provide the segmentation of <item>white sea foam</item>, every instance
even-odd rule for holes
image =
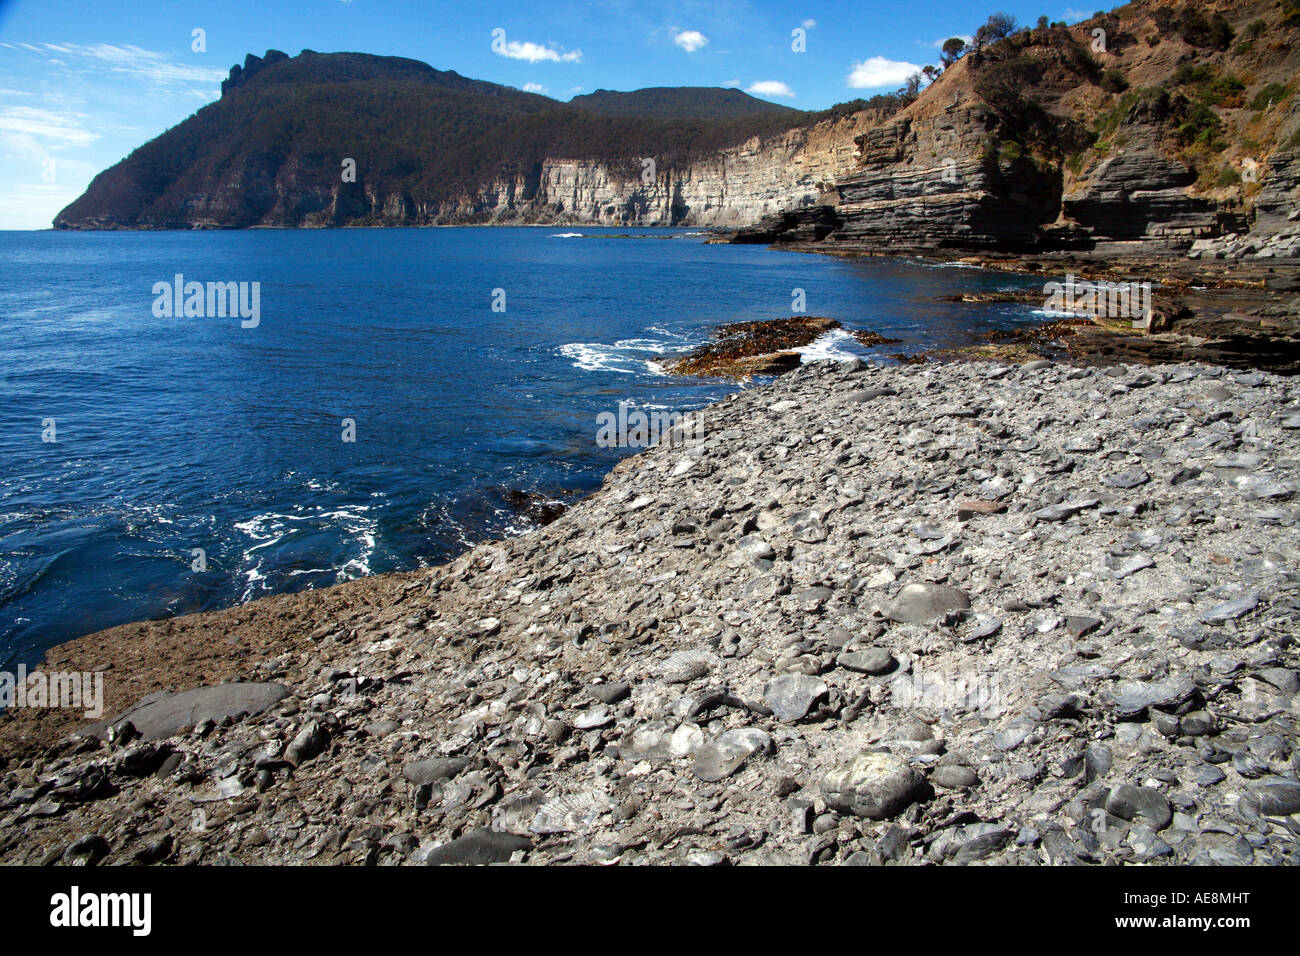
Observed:
[[[582,343],[570,343],[560,346],[557,351],[561,355],[572,360],[574,366],[587,371],[615,372],[621,374],[666,374],[656,358],[647,358],[647,355],[658,357],[665,354],[683,351],[688,347],[685,338],[655,327],[647,331],[663,334],[665,338],[640,337],[619,340],[611,344],[590,342]]]
[[[567,232],[565,233],[550,234],[550,238],[568,238],[583,237],[583,234],[578,232]]]
[[[345,548],[353,555],[337,571],[337,580],[351,580],[371,573],[370,562],[376,550],[378,520],[370,514],[370,505],[359,508],[346,507],[329,510],[312,510],[296,513],[269,512],[235,524],[234,528],[252,541],[243,548],[245,588],[241,600],[247,601],[270,589],[264,555],[258,552],[273,551],[300,531],[328,530],[341,531],[348,540]],[[302,569],[282,571],[288,576],[313,573]]]
[[[801,355],[804,363],[826,359],[845,361],[855,357],[857,353],[852,348],[857,341],[850,332],[844,329],[835,329],[825,333],[808,345],[792,349]]]

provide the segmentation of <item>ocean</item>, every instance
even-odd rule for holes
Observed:
[[[866,350],[845,332],[831,332],[805,350],[806,358],[863,356],[969,343],[988,330],[1039,322],[1030,305],[940,303],[946,294],[1037,286],[1033,279],[898,259],[847,260],[747,246],[712,244],[689,230],[548,227],[206,232],[0,232],[0,670],[35,664],[50,646],[117,624],[222,607],[263,596],[440,563],[481,540],[527,531],[533,520],[520,502],[568,502],[592,490],[627,449],[597,445],[597,416],[620,408],[685,412],[738,388],[734,383],[669,376],[656,361],[704,343],[718,323],[790,316],[800,289],[808,313],[905,340],[903,345]],[[185,315],[188,283],[201,283],[192,315]]]

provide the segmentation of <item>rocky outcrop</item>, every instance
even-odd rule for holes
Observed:
[[[880,368],[819,362],[702,410],[705,431],[685,445],[666,443],[619,464],[599,491],[535,533],[474,548],[446,566],[376,579],[88,637],[60,649],[70,670],[144,653],[176,669],[156,678],[164,686],[218,645],[244,681],[275,682],[289,693],[265,711],[242,708],[153,740],[65,733],[36,748],[34,724],[75,719],[63,710],[24,710],[0,720],[8,766],[0,770],[0,863],[29,864],[66,859],[112,864],[862,864],[1299,864],[1300,801],[1300,591],[1287,556],[1300,552],[1293,502],[1300,484],[1300,425],[1287,379],[1201,366],[1076,368],[1044,362],[1020,367],[976,364]],[[165,658],[151,637],[162,624],[174,639]],[[134,678],[114,667],[106,684]]]
[[[1194,170],[1153,150],[1130,150],[1102,160],[1086,173],[1082,185],[1062,198],[1063,214],[1097,238],[1107,240],[1165,239],[1186,242],[1222,231],[1214,204],[1207,199],[1188,195],[1188,189],[1198,178]]]
[[[782,374],[800,366],[801,356],[795,349],[809,345],[826,333],[842,327],[838,321],[830,318],[796,316],[787,319],[761,320],[725,325],[715,330],[712,341],[669,363],[665,369],[672,374],[744,378],[760,375]]]
[[[1292,148],[1278,153],[1269,159],[1254,205],[1255,220],[1249,232],[1240,231],[1214,238],[1194,242],[1188,255],[1194,258],[1282,260],[1300,259],[1300,149]]]
[[[259,57],[251,53],[247,54],[243,65],[233,65],[227,78],[222,82],[221,91],[223,96],[230,91],[241,86],[265,68],[274,64],[289,59],[288,55],[281,51],[272,49],[267,51],[265,57]]]
[[[1293,147],[1278,152],[1269,158],[1259,193],[1254,201],[1255,217],[1255,229],[1260,233],[1293,234],[1300,232],[1300,147]]]
[[[902,116],[861,137],[861,169],[837,181],[837,211],[845,224],[829,237],[833,243],[892,248],[1022,246],[1033,242],[1040,227],[1054,220],[1059,199],[1059,180],[1028,157],[1000,157],[991,147],[996,120],[987,108],[953,106],[928,116]]]
[[[1300,169],[1295,156],[1300,116],[1285,89],[1294,73],[1294,52],[1280,57],[1252,39],[1208,59],[1194,33],[1165,7],[1139,2],[1072,27],[1027,29],[960,59],[903,111],[858,137],[859,167],[838,179],[827,210],[788,210],[735,234],[738,242],[818,243],[827,251],[855,254],[924,253],[948,249],[1034,253],[1090,249],[1100,257],[1162,255],[1293,257],[1300,225]],[[1216,2],[1219,11],[1243,31],[1257,14]],[[1114,42],[1102,51],[1088,44],[1098,28]],[[1260,168],[1264,177],[1258,190],[1247,172]]]

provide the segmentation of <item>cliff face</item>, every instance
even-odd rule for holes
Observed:
[[[863,111],[771,138],[757,137],[680,168],[657,169],[648,183],[635,163],[614,163],[556,156],[445,201],[421,201],[408,190],[391,189],[360,174],[356,183],[333,182],[318,165],[298,156],[282,162],[274,156],[253,155],[216,185],[202,184],[180,198],[181,214],[175,220],[154,225],[188,228],[218,228],[228,226],[340,226],[344,225],[551,224],[639,226],[743,226],[779,210],[804,208],[829,200],[836,180],[856,167],[856,137],[881,121],[880,112]],[[135,225],[109,216],[81,221],[91,229]]]
[[[864,111],[765,141],[757,137],[678,170],[657,170],[653,180],[646,183],[636,169],[624,171],[608,164],[577,159],[548,159],[534,172],[496,181],[474,196],[451,207],[420,210],[416,213],[443,221],[530,222],[649,226],[689,225],[738,227],[779,212],[815,206],[832,198],[835,180],[856,167],[857,137],[880,122],[880,113]]]
[[[397,226],[463,224],[551,224],[631,226],[700,226],[741,227],[781,210],[806,208],[831,199],[835,181],[855,168],[858,149],[855,138],[881,121],[879,112],[865,111],[766,140],[759,137],[678,169],[656,169],[649,183],[635,164],[554,157],[453,199],[437,202],[419,201],[407,191],[389,191],[365,180],[322,187],[318,172],[295,161],[275,169],[256,160],[248,165],[233,188],[190,196],[186,204],[191,224],[215,226],[239,215],[236,205],[246,205],[251,197],[261,197],[266,211],[253,225],[298,226],[333,226],[357,223]]]
[[[976,246],[1024,241],[1036,225],[1054,218],[1060,187],[1031,162],[1014,159],[1001,163],[986,155],[985,148],[995,124],[993,115],[985,109],[952,105],[929,117],[902,117],[862,136],[861,168],[838,181],[838,208],[845,224],[834,236],[834,241],[934,246]]]
[[[1150,0],[1075,25],[1025,30],[956,62],[909,107],[860,135],[858,167],[838,179],[831,200],[819,208],[792,206],[735,235],[740,242],[822,241],[845,251],[919,251],[944,247],[1025,251],[1059,249],[1230,254],[1246,248],[1270,257],[1300,255],[1298,202],[1300,119],[1292,86],[1300,63],[1295,27],[1282,24],[1275,4],[1206,2],[1206,11]],[[1220,13],[1227,31],[1211,44],[1197,31],[1211,13]]]

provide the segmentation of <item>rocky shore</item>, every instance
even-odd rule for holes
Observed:
[[[214,863],[966,864],[1292,864],[1300,862],[1300,653],[1296,650],[1300,389],[1291,379],[1201,365],[1082,367],[1039,361],[879,367],[818,362],[704,409],[704,438],[662,445],[619,464],[599,491],[535,533],[478,547],[443,567],[93,635],[55,650],[51,665],[106,670],[110,704],[129,711],[102,725],[76,726],[67,712],[22,710],[0,719],[0,861],[7,863]]]
[[[1044,283],[1065,282],[1068,276],[1093,282],[1150,283],[1153,288],[1150,327],[1137,330],[1130,321],[1109,321],[1104,314],[1091,323],[1080,323],[1067,341],[1061,341],[1059,320],[1049,320],[1032,336],[1041,346],[1038,357],[1068,356],[1074,361],[1145,363],[1189,362],[1245,369],[1260,369],[1291,375],[1300,373],[1300,267],[1293,261],[1197,258],[1155,254],[1140,248],[1063,252],[1024,253],[917,247],[907,252],[919,258],[1044,279]],[[886,250],[835,246],[796,238],[774,243],[774,248],[849,258],[866,258],[901,254],[896,247]],[[969,292],[948,299],[963,302],[1046,302],[1047,294],[1019,292]],[[989,348],[981,350],[988,357],[1022,360],[1028,352]],[[952,359],[953,352],[919,353],[930,358]],[[978,357],[980,350],[965,350],[964,357]],[[715,241],[737,241],[737,234]]]

